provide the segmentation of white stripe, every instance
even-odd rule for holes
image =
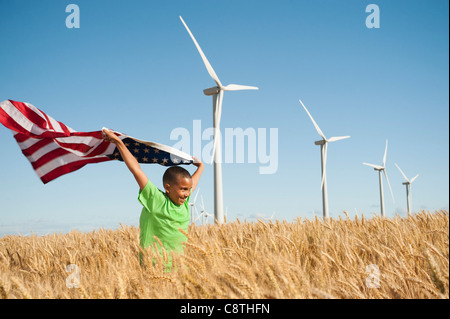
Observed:
[[[25,103],[27,102],[23,103],[24,104],[29,108],[35,113],[39,116],[46,122],[47,122],[47,119],[46,119],[44,114],[38,109],[33,105],[29,103]],[[48,124],[47,127],[45,128],[48,128]]]
[[[49,116],[48,115],[50,123],[53,127],[54,131],[59,132],[64,132],[64,131],[58,121],[57,121]]]
[[[33,134],[39,135],[46,131],[37,126],[27,118],[8,100],[6,100],[0,104],[2,108],[17,124]]]
[[[42,140],[42,139],[29,138],[22,142],[18,142],[19,147],[23,150],[28,148],[32,146],[36,143]]]
[[[95,156],[89,156],[90,153],[95,152],[96,148],[100,146],[102,140],[94,139],[98,141],[97,145],[93,144],[92,146],[94,146],[89,152],[85,153],[68,148],[60,146],[59,144],[54,142],[50,143],[39,149],[29,156],[27,156],[31,161],[35,161],[39,159],[43,156],[52,151],[56,149],[64,149],[77,156],[80,160],[83,159],[91,158],[100,156],[111,155],[116,147],[112,142],[105,151],[99,155]]]
[[[45,121],[45,129],[41,128],[31,121],[12,104],[8,99],[0,103],[0,107],[19,125],[32,134],[41,135],[43,132],[48,131],[61,133],[65,133],[58,121],[47,115],[49,120],[53,126],[54,129],[49,129],[49,124],[43,113],[33,105],[28,103],[24,103],[28,108]],[[66,126],[70,132],[77,132],[71,128]]]
[[[34,157],[38,150],[41,155],[37,157],[37,159],[44,155],[45,155],[46,151],[44,150],[48,149],[47,152],[53,150],[57,148],[61,148],[71,152],[81,157],[85,157],[92,153],[100,144],[104,140],[92,137],[70,136],[72,137],[57,138],[53,139],[52,143],[48,144],[36,151],[30,155]],[[60,146],[58,143],[55,143],[55,139],[58,142],[64,143],[81,144],[85,144],[92,147],[89,152],[85,153],[78,151],[65,147]],[[27,149],[43,139],[28,138],[28,139],[22,142],[18,143],[19,147],[23,150]],[[114,144],[111,148],[114,149]]]
[[[47,174],[61,166],[71,163],[74,163],[83,160],[95,158],[103,158],[107,157],[105,155],[95,156],[96,157],[80,158],[80,157],[73,154],[69,153],[54,159],[35,170],[39,177],[41,177]]]
[[[58,121],[57,121],[53,118],[47,114],[43,114],[40,110],[33,105],[29,103],[23,103],[25,104],[33,111],[38,115],[45,120],[47,125],[46,126],[48,130],[52,131],[50,128],[50,127],[47,122],[46,115],[54,129],[53,130],[53,131],[62,133],[66,133],[65,132]],[[77,132],[71,128],[67,126],[66,126],[69,131],[72,132]]]
[[[101,146],[100,145],[103,141],[103,139],[99,139],[91,137],[84,137],[72,136],[74,137],[60,138],[56,138],[55,141],[58,142],[65,143],[86,144],[92,148],[87,152],[83,152],[62,146],[59,143],[58,145],[62,148],[78,156],[83,157],[88,157],[91,153],[95,151],[97,147]],[[87,139],[87,143],[83,143],[82,141],[86,141]],[[60,141],[63,140],[65,141]]]
[[[56,149],[60,149],[61,147],[55,143],[51,143],[39,149],[32,154],[26,157],[31,161],[29,162],[34,162],[38,160],[43,156],[52,151]]]
[[[67,137],[55,138],[56,141],[62,143],[85,144],[91,146],[98,144],[104,140],[102,139],[96,138],[92,136],[71,136]]]
[[[81,158],[73,154],[67,154],[56,158],[40,167],[41,168],[35,169],[35,170],[39,177],[41,177],[45,175],[55,169],[66,164],[67,164],[81,160],[79,159]]]

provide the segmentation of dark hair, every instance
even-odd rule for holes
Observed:
[[[173,166],[168,168],[165,172],[163,176],[163,185],[176,183],[175,182],[177,181],[178,177],[187,178],[189,179],[192,178],[189,172],[185,169],[179,166]]]

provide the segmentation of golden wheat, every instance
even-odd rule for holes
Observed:
[[[102,229],[88,233],[74,232],[41,236],[5,236],[0,239],[0,299],[7,298],[375,298],[449,298],[449,213],[443,210],[432,213],[423,211],[403,218],[398,216],[391,218],[355,216],[354,220],[338,218],[308,220],[299,218],[294,221],[252,222],[238,220],[220,225],[190,226],[184,255],[171,254],[174,269],[170,272],[164,271],[164,263],[170,257],[163,248],[163,256],[157,253],[158,243],[154,249],[142,250],[139,246],[139,232],[138,228],[123,225],[117,230]],[[69,288],[68,279],[78,275],[79,285]],[[76,265],[76,273],[66,270],[70,264]],[[367,269],[376,269],[375,274]],[[143,256],[140,263],[139,253]]]

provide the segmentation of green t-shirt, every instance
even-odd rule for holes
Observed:
[[[179,252],[183,252],[183,242],[187,242],[187,237],[179,230],[180,228],[187,233],[190,219],[189,198],[181,205],[174,204],[167,195],[156,187],[152,182],[148,181],[143,190],[139,190],[138,200],[143,206],[140,218],[140,244],[142,248],[154,246],[155,241],[160,251],[160,245],[154,237],[155,236],[160,240],[169,256],[169,265],[171,264],[170,251]]]

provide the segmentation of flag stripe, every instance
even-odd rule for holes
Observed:
[[[79,161],[72,163],[65,164],[57,167],[46,174],[40,176],[41,180],[45,184],[65,174],[73,172],[83,167],[87,164],[94,163],[98,163],[112,160],[106,157],[100,157],[102,158],[97,158],[93,160],[92,159]]]
[[[31,105],[26,105],[25,103],[9,100],[11,104],[10,108],[15,108],[13,109],[17,110],[24,116],[33,124],[38,126],[43,129],[47,129],[48,128],[46,118],[41,113],[38,109]],[[20,115],[16,112],[15,120],[20,119]]]
[[[27,141],[27,140],[31,140],[34,138],[30,138],[30,137],[26,135],[21,133],[15,132],[14,135],[15,140],[16,138],[17,143],[21,143]]]
[[[19,143],[19,147],[21,147],[22,151],[22,153],[26,156],[33,156],[34,153],[40,150],[46,150],[46,148],[45,147],[50,144],[52,144],[56,146],[57,147],[57,145],[55,145],[51,139],[40,139],[42,140],[38,140],[28,147],[24,148],[23,146],[25,146],[25,142],[21,143]]]
[[[46,153],[41,156],[37,159],[33,161],[31,159],[30,161],[34,169],[37,170],[43,166],[54,160],[56,164],[59,161],[63,161],[67,160],[63,158],[63,156],[68,155],[73,155],[68,151],[64,149],[60,148],[53,148],[53,145],[50,145],[50,148],[46,150]]]
[[[6,111],[6,109],[8,105],[6,103],[2,102],[2,104],[0,108],[0,122],[6,127],[17,132],[26,133],[30,133],[25,129],[12,118]]]

